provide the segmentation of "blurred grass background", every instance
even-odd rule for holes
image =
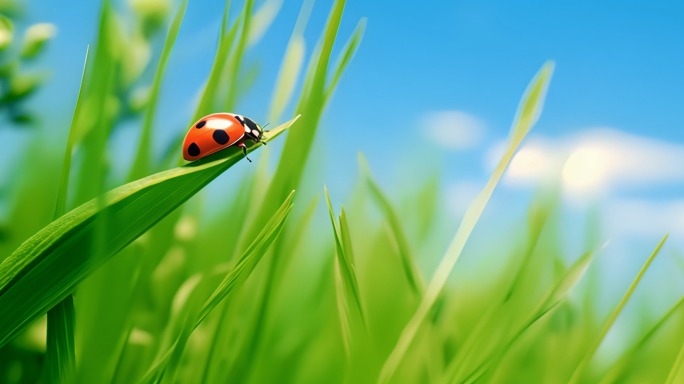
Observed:
[[[303,33],[315,2],[305,0],[295,24],[272,92],[260,105],[245,107],[241,102],[261,72],[245,55],[268,30],[278,10],[277,1],[226,3],[211,69],[201,94],[186,97],[194,112],[178,124],[167,148],[160,153],[153,147],[158,98],[164,93],[163,79],[189,1],[137,0],[121,2],[103,1],[95,44],[82,52],[86,61],[81,91],[74,105],[66,149],[42,137],[44,128],[24,100],[49,79],[44,73],[25,74],[26,62],[35,62],[57,29],[48,23],[31,27],[22,36],[14,33],[13,20],[22,16],[19,3],[3,2],[0,41],[3,117],[30,130],[32,139],[8,167],[11,182],[0,188],[0,199],[7,208],[0,224],[0,325],[0,383],[76,382],[81,383],[443,382],[448,383],[497,382],[590,382],[613,383],[677,382],[683,358],[680,300],[664,313],[648,311],[649,296],[636,303],[647,308],[625,319],[618,316],[663,244],[653,244],[654,253],[634,255],[645,265],[615,302],[597,303],[597,293],[606,288],[594,265],[605,245],[595,218],[587,220],[585,241],[575,255],[564,247],[558,186],[541,188],[517,224],[485,250],[470,250],[482,261],[447,281],[486,204],[521,142],[540,116],[554,65],[545,64],[522,95],[505,152],[484,190],[472,201],[452,242],[442,236],[444,198],[437,171],[427,182],[401,189],[383,190],[361,153],[358,176],[344,207],[338,207],[343,198],[322,185],[335,174],[322,174],[314,145],[323,115],[362,40],[367,20],[345,20],[345,1],[334,1],[318,41],[305,41]],[[218,111],[240,112],[244,108],[261,111],[273,128],[301,114],[277,145],[258,148],[263,154],[243,173],[228,169],[239,160],[234,150],[223,151],[200,163],[180,168],[180,143],[189,125],[203,115]],[[117,130],[133,121],[138,131],[132,158],[121,159],[111,149]],[[617,320],[632,324],[621,342],[602,343]],[[201,187],[225,171],[225,191],[209,196]],[[357,24],[350,36],[339,36],[340,23]],[[430,148],[405,154],[418,161]],[[114,171],[120,162],[130,165],[124,173]],[[333,46],[341,47],[339,57],[332,57]],[[88,212],[73,210],[87,202]]]

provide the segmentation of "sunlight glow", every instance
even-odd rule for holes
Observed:
[[[576,150],[570,155],[563,168],[562,174],[565,185],[572,189],[580,191],[594,191],[600,188],[604,182],[609,171],[611,158],[608,152],[595,147],[584,147]]]

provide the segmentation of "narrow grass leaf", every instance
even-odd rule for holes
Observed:
[[[307,95],[306,84],[299,102],[297,113],[302,113],[302,120],[299,124],[299,128],[291,131],[286,139],[274,177],[268,189],[266,203],[261,206],[255,220],[250,227],[250,234],[256,233],[258,229],[278,207],[272,203],[282,199],[292,190],[297,188],[302,177],[307,159],[309,155],[315,136],[319,121],[324,109],[323,96],[330,55],[338,32],[345,3],[345,0],[337,0],[333,6],[328,19],[323,36],[320,53],[315,65],[315,71],[309,72],[312,79],[311,89]]]
[[[88,46],[85,60],[76,104],[70,127],[60,178],[56,205],[53,219],[55,220],[64,214],[66,210],[66,206],[68,185],[71,166],[73,148],[77,137],[75,127],[77,126],[82,114],[83,100],[83,91],[85,74],[86,74],[88,58],[90,47]]]
[[[292,201],[294,194],[294,190],[291,193],[259,235],[244,253],[231,272],[225,278],[204,305],[196,323],[195,327],[209,314],[228,293],[237,286],[240,286],[252,272],[258,262],[270,247],[279,234],[292,207]]]
[[[46,358],[49,375],[49,383],[68,383],[72,381],[75,367],[74,332],[74,314],[73,297],[69,294],[66,298],[48,311],[47,352]],[[83,86],[87,65],[89,50],[88,46],[75,109],[73,114],[62,167],[53,219],[56,220],[65,213],[68,187],[74,141],[76,137],[74,133],[77,122],[81,115]]]
[[[192,333],[213,309],[233,290],[240,287],[250,275],[258,263],[280,233],[292,207],[293,191],[283,203],[280,208],[227,275],[206,301],[195,317],[190,313],[191,318],[186,320],[182,330],[171,347],[146,374],[141,383],[150,383],[155,382],[155,378],[163,376],[163,382],[175,382],[175,375],[186,344]]]
[[[618,316],[636,288],[641,279],[653,260],[659,252],[669,235],[665,235],[639,272],[627,291],[617,306],[608,317],[596,338],[592,342],[570,379],[568,384],[574,384],[579,383],[589,363]]]
[[[371,173],[370,168],[363,154],[359,151],[358,158],[360,172],[367,185],[372,197],[383,214],[389,225],[393,236],[396,242],[405,275],[411,289],[418,297],[422,297],[424,289],[424,283],[417,266],[416,261],[405,233],[398,216],[395,211]]]
[[[303,64],[305,51],[305,41],[303,35],[305,29],[315,0],[305,0],[302,5],[300,12],[285,53],[279,72],[272,98],[269,116],[270,121],[275,122],[279,120],[285,108],[290,101],[296,85]]]
[[[200,118],[213,112],[216,102],[216,96],[218,88],[221,82],[220,79],[227,59],[235,40],[235,37],[243,17],[241,14],[226,35],[223,35],[224,31],[222,29],[219,41],[219,46],[214,58],[213,64],[199,103],[195,112],[192,118],[191,125]],[[227,24],[228,10],[230,4],[228,1],[225,7],[222,25]]]
[[[249,33],[251,26],[253,0],[246,0],[243,7],[242,16],[242,23],[239,37],[234,51],[231,56],[228,68],[228,91],[224,106],[225,111],[232,110],[235,104],[239,88],[237,84],[241,65],[243,61],[243,56],[247,46],[247,41],[249,37]]]
[[[239,149],[231,147],[190,164],[159,173],[117,188],[69,212],[40,231],[28,240],[0,265],[0,346],[4,345],[26,325],[70,294],[75,285],[91,273],[122,248],[131,242],[225,171],[245,157]],[[94,231],[105,218],[108,223],[108,232],[101,245],[101,251],[91,257]],[[275,129],[264,133],[265,142],[271,141],[294,122],[297,118]],[[249,153],[262,145],[250,143]]]
[[[365,322],[356,276],[351,256],[345,252],[345,248],[349,249],[351,245],[350,239],[347,245],[345,245],[345,237],[349,238],[348,231],[345,215],[344,223],[341,218],[340,227],[335,220],[335,216],[326,187],[325,192],[334,235],[336,249],[337,261],[335,268],[336,293],[338,300],[338,309],[340,313],[341,323],[342,329],[345,336],[345,343],[348,355],[352,343],[351,336],[354,321],[352,312],[355,307],[362,322]]]
[[[173,48],[181,27],[188,4],[188,0],[183,0],[172,22],[167,35],[157,67],[150,92],[136,156],[133,163],[128,180],[136,180],[148,175],[151,171],[151,142],[153,125],[160,89]]]
[[[486,186],[469,206],[450,246],[439,265],[417,310],[402,332],[396,345],[382,368],[378,381],[380,383],[387,383],[395,372],[423,322],[437,299],[464,247],[467,240],[474,228],[490,197],[521,142],[539,115],[554,65],[549,61],[542,68],[528,88],[521,102],[516,122],[513,125],[508,149],[494,171]]]
[[[666,380],[665,384],[672,384],[676,381],[675,380],[677,377],[682,365],[684,362],[684,346],[683,344],[672,367],[670,371]]]
[[[268,0],[254,13],[248,33],[247,47],[250,47],[258,43],[267,31],[273,22],[280,10],[282,5],[283,0]]]
[[[476,382],[490,367],[497,367],[506,353],[517,340],[534,324],[540,319],[555,309],[566,298],[568,293],[577,283],[587,270],[592,260],[592,252],[587,252],[575,261],[563,277],[549,291],[531,312],[529,318],[525,320],[519,328],[513,332],[511,336],[504,342],[500,343],[501,347],[497,348],[472,371],[465,380],[459,380],[456,378],[451,382]]]
[[[610,368],[599,384],[610,384],[618,381],[620,377],[629,365],[637,351],[646,344],[646,343],[660,328],[684,303],[684,295],[647,331],[639,341],[619,358]]]
[[[364,34],[367,21],[367,18],[361,18],[357,26],[343,49],[329,84],[325,92],[325,102],[328,102],[337,86],[342,74],[356,52],[360,44]]]
[[[49,383],[57,384],[58,383],[71,383],[73,379],[73,375],[75,368],[74,327],[74,308],[72,295],[69,295],[49,311],[47,330],[47,360],[49,379]]]

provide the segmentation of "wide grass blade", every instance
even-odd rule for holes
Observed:
[[[424,289],[424,283],[417,266],[416,261],[398,216],[395,211],[371,173],[370,168],[363,154],[359,151],[358,156],[358,161],[362,177],[365,180],[372,197],[382,212],[389,225],[392,235],[395,239],[405,275],[411,289],[418,297],[422,297]]]
[[[239,149],[231,147],[190,164],[159,173],[117,188],[75,209],[49,225],[28,240],[0,265],[0,346],[4,345],[25,326],[71,293],[75,285],[96,269],[117,252],[131,242],[225,171],[244,157]],[[99,251],[91,256],[95,229],[107,223],[107,236],[101,240]],[[264,133],[265,142],[271,141],[294,122],[297,118],[271,131]],[[252,151],[262,145],[251,143],[247,151]]]
[[[596,338],[592,342],[570,379],[568,384],[577,384],[581,379],[583,374],[592,358],[623,308],[631,296],[646,271],[658,253],[669,235],[666,235],[661,241],[643,266],[625,294],[617,306],[608,317]]]
[[[513,125],[508,148],[485,187],[470,205],[467,210],[454,238],[444,257],[440,263],[416,312],[404,329],[396,345],[382,368],[378,381],[380,383],[387,383],[395,372],[423,322],[436,301],[464,247],[467,240],[474,228],[490,197],[521,142],[539,116],[553,69],[553,63],[548,62],[543,67],[529,86],[520,104],[516,121]]]
[[[139,142],[137,153],[130,173],[129,180],[135,180],[147,176],[151,170],[151,141],[154,119],[160,90],[167,66],[187,8],[188,0],[183,0],[172,22],[167,35],[157,67],[150,92]]]

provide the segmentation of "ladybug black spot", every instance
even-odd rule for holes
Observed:
[[[197,145],[197,144],[193,142],[193,143],[190,144],[188,148],[188,154],[193,157],[198,156],[200,153],[200,149]]]
[[[237,121],[243,126],[245,125],[245,123],[240,116],[236,115],[234,116]]]
[[[196,126],[197,129],[199,129],[205,126],[206,122],[207,121],[203,121],[199,122]]]
[[[213,134],[213,138],[218,144],[223,145],[229,142],[230,139],[228,134],[224,130],[216,129]]]

